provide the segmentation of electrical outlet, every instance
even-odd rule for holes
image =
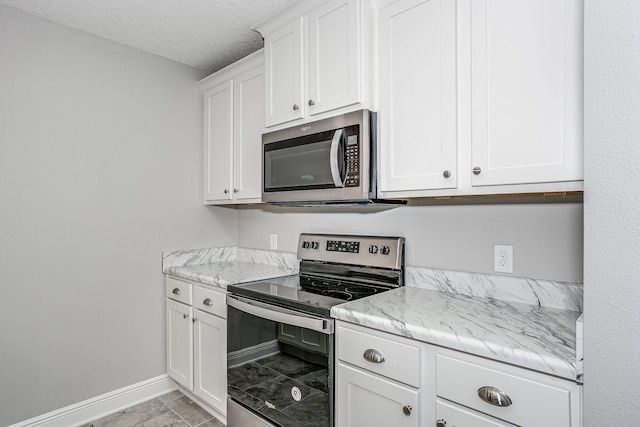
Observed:
[[[270,249],[273,250],[277,250],[278,242],[278,235],[276,234],[270,234]]]
[[[513,273],[513,246],[509,245],[494,245],[494,271],[496,272]]]

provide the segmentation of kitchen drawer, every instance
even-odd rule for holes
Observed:
[[[167,276],[165,282],[166,296],[171,299],[187,304],[192,305],[192,284]]]
[[[510,423],[504,422],[469,409],[438,399],[436,402],[436,417],[438,421],[443,421],[445,426],[464,427],[513,427],[514,425]]]
[[[499,367],[487,361],[479,359],[480,364],[438,354],[436,361],[437,365],[437,379],[436,388],[438,396],[520,426],[540,426],[569,427],[571,423],[571,389],[570,382],[557,379],[510,366],[504,365]],[[512,403],[508,406],[498,406],[486,402],[479,397],[478,390],[486,386],[494,387],[507,394]],[[558,383],[566,383],[565,389]],[[513,372],[518,369],[522,375]]]
[[[420,387],[420,347],[409,340],[389,334],[357,327],[339,324],[336,333],[338,359],[378,374],[415,387]],[[370,350],[375,351],[385,359],[381,362],[375,363],[366,359],[364,353]]]
[[[226,318],[226,293],[214,289],[198,286],[194,286],[194,298],[193,307],[212,314],[222,318]]]

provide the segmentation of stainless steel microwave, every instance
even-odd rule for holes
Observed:
[[[376,202],[376,113],[364,109],[334,117],[285,129],[263,134],[263,201],[274,204],[293,205],[343,204],[367,204]]]

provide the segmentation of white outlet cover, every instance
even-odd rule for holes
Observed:
[[[494,245],[494,271],[497,272],[509,273],[513,273],[513,246],[509,245]]]

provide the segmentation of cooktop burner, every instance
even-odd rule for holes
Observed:
[[[373,286],[351,283],[338,280],[329,280],[300,276],[300,288],[304,291],[316,294],[323,295],[347,301],[350,301],[372,295],[388,288],[383,289]]]

